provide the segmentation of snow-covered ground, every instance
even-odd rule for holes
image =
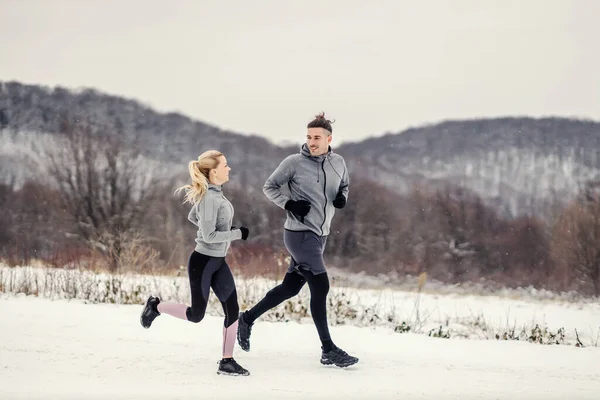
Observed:
[[[599,346],[600,306],[597,299],[576,298],[571,294],[556,295],[526,289],[488,294],[429,283],[418,294],[410,280],[399,286],[366,277],[333,274],[328,310],[334,342],[362,360],[347,371],[319,365],[319,340],[307,309],[309,299],[306,287],[297,297],[266,314],[253,330],[252,353],[236,352],[237,360],[252,372],[250,377],[225,377],[216,375],[216,363],[220,356],[222,311],[213,294],[206,319],[197,325],[162,315],[149,331],[138,325],[141,305],[149,292],[174,301],[189,302],[189,288],[186,277],[96,274],[85,271],[31,267],[10,268],[0,264],[0,309],[3,317],[0,332],[0,399],[108,398],[112,399],[255,398],[352,398],[519,399],[597,399],[600,392]],[[278,282],[270,279],[236,279],[241,309],[247,308]],[[565,328],[564,346],[530,344],[526,338],[536,324],[555,333],[561,328]],[[512,329],[527,331],[519,340],[499,341],[493,338]],[[440,326],[450,339],[429,337]],[[394,332],[403,321],[412,327],[408,333]],[[574,347],[576,329],[585,348]]]
[[[526,341],[536,325],[554,335],[564,328],[564,344],[577,344],[577,335],[584,346],[598,346],[600,342],[600,301],[596,298],[577,298],[572,295],[552,296],[548,293],[523,289],[519,291],[500,292],[495,294],[469,293],[463,289],[426,284],[420,294],[408,284],[403,288],[397,288],[385,283],[378,288],[372,279],[367,288],[357,288],[349,285],[356,283],[357,277],[343,279],[339,277],[332,281],[328,307],[329,320],[333,326],[344,325],[380,327],[393,331],[404,323],[410,326],[410,332],[428,334],[442,330],[442,334],[449,334],[450,338],[495,339],[496,335],[513,334]],[[189,285],[187,277],[94,274],[87,271],[33,267],[11,268],[0,265],[0,290],[9,293],[24,293],[52,299],[75,299],[97,302],[142,304],[150,293],[157,295],[164,299],[189,303]],[[267,321],[290,321],[312,323],[309,311],[309,290],[305,286],[299,295],[263,316]],[[267,291],[279,282],[272,279],[244,279],[236,276],[239,303],[242,310],[256,303]],[[207,314],[215,316],[222,315],[222,309],[215,296],[211,296]]]
[[[398,334],[384,327],[335,326],[331,328],[333,338],[338,345],[361,359],[358,365],[345,370],[319,365],[319,339],[313,325],[294,322],[258,322],[253,331],[252,352],[246,353],[236,348],[235,359],[251,371],[250,377],[232,377],[215,375],[221,349],[222,318],[208,315],[199,325],[161,315],[148,331],[139,325],[140,305],[94,304],[79,300],[52,300],[31,296],[2,294],[0,298],[2,320],[0,332],[0,399],[18,399],[267,399],[297,398],[326,399],[525,399],[598,399],[600,391],[600,347],[548,346],[512,341],[449,340],[408,333]]]

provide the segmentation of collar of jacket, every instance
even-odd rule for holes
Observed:
[[[213,190],[219,192],[223,191],[222,190],[222,185],[218,185],[210,183],[208,185],[208,190]]]

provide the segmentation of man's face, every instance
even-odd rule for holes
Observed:
[[[312,156],[317,156],[328,153],[328,148],[331,142],[332,138],[328,131],[322,128],[308,128],[307,137],[307,142],[306,142]]]

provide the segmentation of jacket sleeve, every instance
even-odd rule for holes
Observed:
[[[284,159],[276,169],[266,181],[263,187],[263,192],[268,199],[283,209],[285,209],[285,204],[291,199],[281,192],[281,187],[289,182],[293,178],[295,173],[294,162],[294,156],[289,156],[285,159]]]
[[[188,220],[194,224],[194,225],[199,226],[198,224],[197,209],[197,205],[199,204],[194,204],[191,208],[189,213],[188,214]]]
[[[242,234],[240,229],[237,229],[225,231],[217,231],[216,227],[219,205],[211,196],[205,196],[193,209],[197,209],[195,213],[197,220],[196,224],[199,228],[203,241],[207,243],[212,243],[227,242],[242,238]],[[191,211],[189,215],[193,215]]]
[[[349,186],[350,180],[348,170],[344,160],[342,158],[342,162],[344,169],[344,170],[340,184],[339,191],[340,192],[345,196],[347,202],[348,199],[349,191]]]

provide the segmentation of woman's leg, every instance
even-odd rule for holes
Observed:
[[[212,275],[211,286],[222,305],[224,314],[222,358],[219,364],[218,373],[230,375],[249,375],[249,372],[235,361],[233,357],[233,350],[235,343],[238,324],[239,307],[237,297],[234,279],[228,264],[223,260],[219,269]]]
[[[199,323],[204,318],[209,298],[211,282],[214,274],[219,268],[224,259],[221,257],[211,257],[195,252],[197,256],[195,261],[190,264],[188,271],[190,283],[191,301],[191,307],[187,307],[186,314],[188,320],[195,323]]]
[[[179,303],[167,302],[160,302],[157,307],[158,311],[162,314],[167,314],[187,321],[187,316],[186,314],[188,306],[184,304]]]
[[[191,308],[184,304],[171,302],[162,302],[158,297],[150,296],[147,301],[141,315],[141,323],[144,328],[149,328],[155,318],[164,313],[182,319],[194,322],[198,322],[203,318],[206,307],[209,292],[203,293],[202,279],[209,261],[211,257],[193,251],[188,261],[188,272],[191,290],[192,304]]]
[[[191,300],[191,307],[181,303],[165,302],[159,303],[157,307],[158,311],[175,317],[197,323],[201,321],[204,317],[208,301],[211,275],[211,270],[214,271],[215,265],[215,258],[194,251],[191,255],[188,262],[188,275],[190,284]]]
[[[217,297],[221,303],[224,312],[223,339],[223,358],[231,358],[233,355],[233,349],[235,342],[235,338],[237,330],[239,311],[239,307],[237,299],[237,294],[234,279],[228,264],[223,260],[219,269],[212,275],[211,286]]]
[[[236,289],[233,292],[225,302],[221,302],[225,316],[225,319],[223,329],[223,358],[233,358],[233,351],[236,339],[236,336],[238,325],[239,308]]]

